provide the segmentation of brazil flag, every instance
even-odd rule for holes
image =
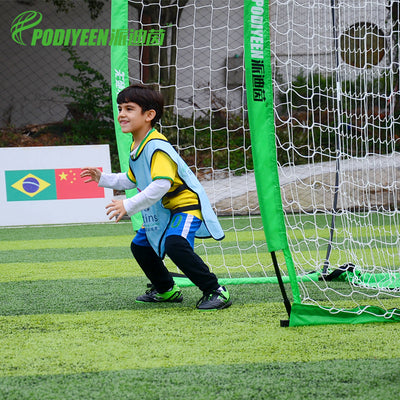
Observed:
[[[5,175],[7,196],[7,201],[18,201],[41,200],[53,200],[57,199],[55,176],[54,169],[45,170],[41,169],[42,170],[29,170],[5,171]]]

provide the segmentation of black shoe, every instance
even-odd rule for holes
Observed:
[[[136,302],[144,303],[151,302],[182,302],[183,296],[178,286],[174,285],[172,289],[166,292],[160,293],[154,288],[147,290],[143,295],[136,297]]]
[[[218,289],[208,293],[204,293],[203,297],[198,301],[196,307],[197,309],[206,311],[210,310],[214,310],[223,309],[229,307],[232,303],[230,299],[230,295],[228,291],[225,287],[221,287]]]

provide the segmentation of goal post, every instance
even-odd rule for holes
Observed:
[[[276,152],[273,93],[270,51],[269,22],[269,15],[268,2],[260,1],[244,1],[244,45],[246,90],[251,141],[255,178],[257,186],[257,193],[262,221],[269,253],[273,254],[277,251],[283,251],[291,285],[294,302],[300,302],[300,298],[292,259],[288,244],[282,206]],[[275,266],[276,275],[280,278],[280,270]],[[290,308],[286,307],[290,316]],[[284,289],[280,288],[285,296]]]
[[[116,99],[119,92],[129,84],[128,52],[127,46],[118,43],[115,45],[110,45],[111,80],[112,101],[113,105],[114,126],[121,171],[127,171],[129,167],[129,158],[131,141],[130,137],[123,133],[118,122],[118,107]],[[111,1],[111,28],[112,36],[116,32],[126,32],[128,29],[128,4],[124,1]],[[136,214],[131,217],[132,225],[134,230],[138,230],[142,224],[142,218],[140,214]],[[126,190],[126,196],[131,197],[138,193],[136,189]]]

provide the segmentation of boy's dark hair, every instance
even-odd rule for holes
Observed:
[[[148,86],[140,84],[132,84],[124,89],[118,94],[117,99],[118,104],[124,103],[133,102],[137,104],[141,107],[143,112],[153,109],[156,111],[156,115],[151,122],[151,125],[154,126],[161,117],[163,113],[164,101],[162,96],[160,92]]]

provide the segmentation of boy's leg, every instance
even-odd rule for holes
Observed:
[[[219,285],[216,275],[210,272],[209,268],[199,256],[193,251],[195,234],[201,225],[202,221],[192,215],[184,213],[178,213],[173,216],[166,234],[165,252],[184,274],[197,286],[204,292],[212,291],[218,289]]]
[[[210,271],[208,266],[204,262],[194,251],[190,244],[184,237],[176,235],[167,235],[165,245],[166,253],[170,258],[186,276],[188,278],[203,292],[211,292],[218,289],[220,285],[219,284],[216,275]]]
[[[203,296],[198,302],[196,307],[201,310],[214,310],[226,308],[232,304],[229,293],[226,288],[219,285],[217,277],[212,273],[204,262],[194,251],[194,240],[195,234],[201,224],[201,220],[191,215],[183,213],[175,214],[172,219],[166,234],[165,249],[166,253],[184,274],[197,286],[203,291]]]
[[[156,253],[150,245],[145,234],[145,231],[142,227],[137,233],[131,244],[131,250],[134,257],[143,271],[154,287],[160,294],[169,290],[175,285],[172,277],[162,260]]]

